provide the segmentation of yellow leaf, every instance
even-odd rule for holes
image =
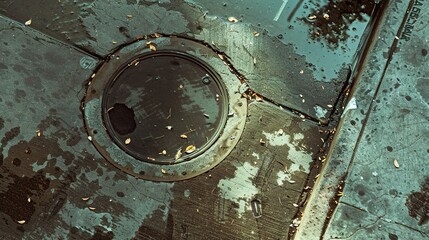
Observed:
[[[32,21],[32,19],[30,19],[26,21],[25,24],[27,26],[31,25]]]
[[[186,147],[185,151],[188,155],[189,154],[195,151],[196,149],[197,148],[193,145],[188,145],[190,146]]]

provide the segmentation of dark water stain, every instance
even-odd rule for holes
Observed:
[[[329,0],[328,4],[321,7],[319,2],[315,1],[309,1],[315,6],[311,11],[310,16],[301,20],[310,26],[310,34],[311,38],[316,40],[321,39],[325,40],[330,46],[338,46],[339,43],[346,40],[350,37],[348,33],[350,26],[356,21],[365,22],[365,16],[370,16],[375,5],[374,0],[365,0],[361,1],[349,0]]]
[[[408,208],[410,216],[419,220],[418,225],[422,225],[428,222],[429,218],[429,176],[422,182],[421,187],[421,191],[419,192],[413,192],[409,195],[405,204]]]
[[[136,128],[135,115],[133,109],[132,109],[128,107],[124,104],[119,103],[115,103],[113,107],[110,111],[108,111],[110,121],[114,129],[118,134],[123,135],[129,134],[133,132]]]
[[[45,194],[45,191],[49,188],[50,180],[46,179],[40,172],[32,177],[22,176],[18,176],[13,174],[9,174],[8,170],[3,167],[0,171],[0,176],[7,178],[7,181],[2,179],[10,184],[4,184],[0,190],[0,212],[1,212],[7,215],[15,222],[22,221],[29,222],[31,219],[36,209],[35,204],[38,199]]]

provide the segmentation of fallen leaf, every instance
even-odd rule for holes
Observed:
[[[36,130],[36,134],[39,138],[41,135],[41,131],[40,130]]]
[[[195,151],[196,149],[197,148],[193,145],[189,145],[187,148],[186,146],[185,153],[189,154]]]
[[[32,21],[32,19],[30,19],[26,21],[25,24],[27,26],[31,25]]]
[[[399,168],[399,163],[397,159],[394,159],[393,163],[396,168]]]
[[[182,149],[180,148],[177,152],[175,156],[175,160],[178,160],[182,155]]]
[[[238,19],[234,17],[230,17],[229,16],[228,21],[235,23],[238,22]]]
[[[125,144],[127,145],[131,143],[131,138],[127,138],[126,140],[125,138]]]
[[[16,221],[20,224],[23,224],[27,221],[24,220],[23,220]]]

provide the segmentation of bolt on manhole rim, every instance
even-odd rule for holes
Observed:
[[[206,172],[221,162],[236,145],[244,128],[247,111],[246,99],[241,97],[238,91],[240,81],[228,68],[218,54],[199,42],[178,37],[159,37],[135,42],[116,51],[93,75],[88,87],[84,102],[85,122],[89,137],[93,144],[106,160],[127,173],[140,178],[156,181],[176,181],[190,178]]]

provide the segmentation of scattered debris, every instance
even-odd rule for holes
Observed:
[[[253,34],[256,38],[257,37],[261,34],[258,32],[254,31]]]
[[[27,221],[24,220],[23,220],[16,221],[20,224],[23,224]]]
[[[128,19],[134,18],[133,17],[133,15],[126,15]]]
[[[209,118],[210,116],[208,114],[204,113],[204,117]]]
[[[40,130],[36,130],[36,136],[39,137],[43,134],[42,133]]]
[[[189,154],[195,151],[196,149],[197,148],[193,145],[189,145],[187,148],[186,146],[185,153]]]
[[[126,138],[125,141],[126,146],[127,145],[131,143],[131,138]]]
[[[303,74],[304,72],[304,70],[300,70],[300,74]]]
[[[30,204],[31,201],[31,198],[29,196],[27,200]]]
[[[378,173],[374,171],[373,173],[372,171],[372,175],[375,177],[378,176]]]
[[[164,150],[160,152],[159,155],[166,155],[168,153],[166,152],[168,151]]]
[[[89,197],[82,197],[81,199],[84,201],[88,201],[89,199]]]
[[[283,129],[279,129],[276,133],[278,134],[276,135],[282,136],[284,134],[284,130]]]
[[[147,157],[147,159],[152,161],[156,161],[156,159],[151,157]]]
[[[178,160],[182,155],[182,149],[181,148],[179,149],[178,150],[175,156],[175,160]]]
[[[97,208],[94,207],[87,207],[92,211],[93,211]]]
[[[166,174],[166,170],[163,168],[161,168],[161,172],[164,174]]]
[[[399,163],[397,159],[394,159],[393,163],[396,168],[399,168]]]
[[[326,12],[324,15],[323,13],[323,18],[327,20],[329,20],[329,16]]]
[[[288,180],[289,183],[292,184],[296,183],[296,181],[292,180]]]
[[[157,50],[155,45],[151,42],[153,41],[150,41],[146,43],[146,46],[148,46],[150,50],[155,51]]]
[[[167,131],[168,130],[172,130],[173,127],[171,126],[166,126]]]
[[[261,138],[259,141],[261,145],[265,145],[266,143],[266,141]]]
[[[318,17],[315,15],[310,15],[309,17],[308,15],[308,20],[314,20]]]
[[[238,19],[234,17],[228,17],[228,21],[234,23],[238,22]]]
[[[296,227],[298,227],[300,225],[301,221],[297,218],[295,218],[292,223],[291,226]]]
[[[263,98],[256,94],[253,96],[255,96],[255,100],[258,102],[262,102],[263,100]]]
[[[181,133],[180,138],[185,139],[189,138],[188,137],[187,135],[183,134],[182,135]]]
[[[297,208],[298,206],[299,208],[299,205],[295,203],[293,203],[293,206]]]
[[[88,140],[91,141],[92,141],[92,136],[88,136]]]
[[[32,19],[30,19],[26,21],[25,24],[27,26],[31,25],[32,23]]]
[[[234,116],[234,112],[229,112],[228,115],[228,117],[233,117]]]

